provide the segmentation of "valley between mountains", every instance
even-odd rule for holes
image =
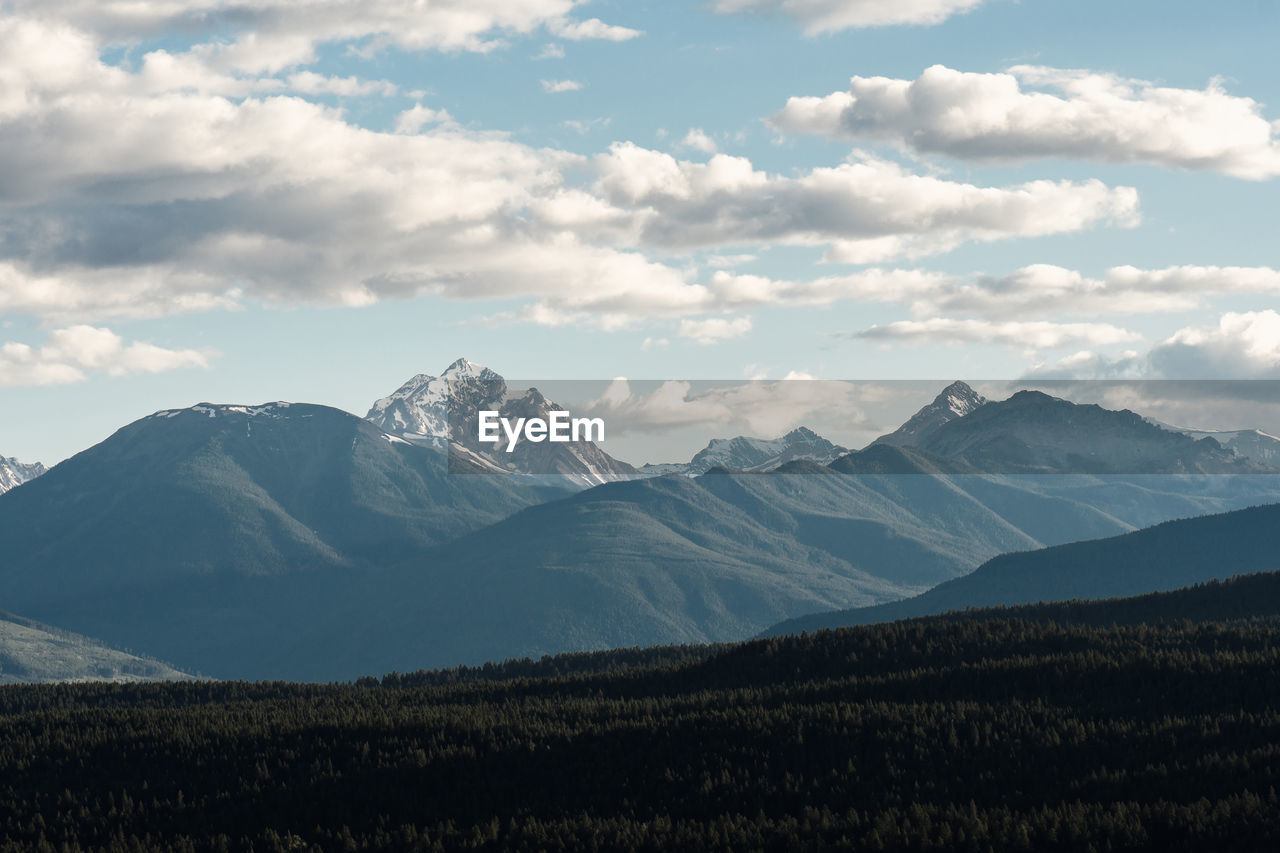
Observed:
[[[4,460],[8,487],[0,497],[0,607],[66,635],[97,667],[49,666],[49,645],[15,645],[1,633],[4,670],[36,680],[100,677],[330,680],[585,650],[741,640],[752,636],[934,614],[970,607],[1143,594],[1280,566],[1275,543],[1279,440],[1257,431],[1178,430],[1142,417],[1026,390],[992,401],[957,381],[898,428],[853,452],[803,427],[776,438],[716,437],[689,461],[631,466],[590,441],[523,445],[506,455],[457,430],[457,409],[545,415],[557,405],[535,389],[513,389],[494,371],[460,359],[438,376],[421,374],[374,403],[365,417],[309,403],[211,404],[161,411],[131,424],[50,470]],[[165,662],[150,668],[110,655],[121,649]]]

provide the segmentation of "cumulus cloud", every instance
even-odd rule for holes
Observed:
[[[417,133],[425,126],[436,124],[453,122],[452,116],[444,109],[437,110],[425,107],[421,104],[416,104],[415,106],[401,113],[397,117],[395,125],[395,132],[401,134],[412,134]]]
[[[689,130],[683,139],[680,144],[684,147],[693,149],[708,154],[714,154],[718,152],[718,147],[712,138],[709,136],[700,128],[694,128]]]
[[[1068,346],[1102,346],[1138,340],[1140,335],[1106,323],[1061,323],[1046,321],[1015,321],[997,322],[975,319],[932,318],[927,320],[899,321],[883,325],[875,325],[854,333],[853,337],[863,340],[937,344],[963,344],[972,343],[1006,345],[1031,350],[1056,349]]]
[[[847,430],[869,423],[865,406],[874,401],[875,389],[864,383],[802,380],[748,381],[727,384],[693,383],[685,381],[667,381],[656,384],[615,379],[597,400],[586,406],[590,414],[606,417],[614,436],[636,433],[664,433],[673,429],[692,427],[719,434],[742,434],[773,437],[805,424],[834,423]]]
[[[1216,79],[1204,90],[1181,89],[1095,72],[1018,65],[1003,73],[968,73],[935,64],[914,80],[879,77],[852,77],[850,89],[821,97],[794,97],[768,122],[779,131],[813,133],[839,138],[887,141],[917,151],[977,160],[1018,160],[1043,157],[1066,157],[1117,163],[1146,163],[1191,170],[1213,171],[1256,181],[1280,174],[1280,122],[1267,121],[1257,100],[1229,94]]]
[[[1227,294],[1246,294],[1280,296],[1280,270],[1264,267],[1177,266],[1148,271],[1131,266],[1112,267],[1099,279],[1056,265],[1032,264],[1003,276],[978,275],[971,278],[934,278],[929,285],[908,294],[914,314],[975,314],[990,317],[1014,317],[1042,311],[1049,305],[1057,312],[1076,315],[1131,314],[1184,311],[1202,307],[1208,297]]]
[[[1261,311],[1224,313],[1215,324],[1191,326],[1180,329],[1144,353],[1128,350],[1113,356],[1090,350],[1083,350],[1051,364],[1036,366],[1031,372],[1032,376],[1044,378],[1093,379],[1117,379],[1130,378],[1176,380],[1280,379],[1280,313],[1268,308]]]
[[[409,50],[448,50],[487,51],[501,46],[505,37],[530,35],[542,29],[570,40],[599,39],[622,41],[641,35],[638,31],[607,24],[598,19],[578,20],[570,15],[581,0],[433,0],[428,4],[413,0],[320,0],[301,5],[293,0],[8,0],[6,5],[17,14],[64,22],[110,42],[127,42],[177,31],[198,37],[225,39],[230,31],[234,38],[201,49],[224,65],[240,69],[290,65],[310,57],[317,44],[340,41],[359,43],[367,53],[390,45]]]
[[[696,282],[692,271],[652,257],[772,242],[829,246],[830,257],[864,259],[942,250],[958,243],[1074,230],[1105,221],[1132,222],[1137,194],[1097,183],[1039,182],[1006,188],[987,188],[911,174],[882,161],[853,162],[788,178],[761,172],[746,159],[717,154],[699,164],[623,142],[594,159],[523,145],[505,135],[462,128],[445,111],[418,103],[395,119],[395,134],[368,130],[350,123],[342,112],[287,93],[231,99],[193,89],[158,93],[147,84],[145,67],[132,71],[102,63],[95,38],[62,25],[14,18],[0,24],[0,276],[0,311],[61,323],[231,307],[247,301],[357,305],[427,293],[460,300],[534,300],[512,316],[541,323],[588,322],[611,328],[653,316],[698,316],[762,304],[815,303],[893,286],[915,287],[917,274],[869,272],[862,277],[779,284],[737,275]],[[585,168],[595,182],[575,187],[567,175]]]
[[[913,270],[888,270],[872,269],[844,276],[835,276],[806,281],[776,280],[761,276],[716,271],[703,283],[674,278],[646,288],[632,287],[628,282],[601,281],[595,288],[563,294],[549,294],[516,315],[501,319],[517,319],[551,325],[591,323],[617,329],[632,324],[639,317],[677,317],[687,315],[739,311],[762,306],[825,306],[844,300],[895,302],[912,293],[931,290],[946,278],[942,274]],[[685,330],[702,330],[706,321],[690,320]],[[723,320],[705,328],[722,328]]]
[[[1175,266],[1151,271],[1129,266],[1113,267],[1098,279],[1056,265],[1034,264],[1001,276],[978,274],[965,276],[918,270],[872,268],[854,273],[795,281],[717,269],[697,292],[699,300],[684,303],[686,309],[696,305],[707,311],[731,311],[766,305],[829,305],[843,300],[906,305],[917,318],[960,315],[1004,320],[1051,312],[1071,316],[1127,315],[1186,311],[1203,307],[1210,298],[1229,294],[1280,297],[1280,271],[1266,267]],[[712,256],[707,263],[727,267],[743,259]]]
[[[744,316],[733,318],[686,319],[681,321],[676,333],[680,337],[691,339],[700,344],[707,345],[730,339],[742,337],[752,329],[751,317]]]
[[[287,80],[288,86],[292,91],[313,95],[333,95],[351,97],[378,95],[389,97],[397,94],[398,86],[386,80],[365,80],[355,77],[341,77],[327,76],[308,71],[302,71],[290,75]]]
[[[758,259],[758,255],[742,253],[744,254],[712,254],[707,256],[706,261],[707,265],[718,268],[739,266],[753,262]]]
[[[612,117],[606,116],[587,119],[573,119],[561,121],[561,125],[581,135],[584,135],[597,129],[607,128],[612,122]]]
[[[607,24],[596,18],[579,21],[573,21],[562,17],[551,20],[549,27],[555,35],[573,41],[592,40],[627,41],[642,35],[642,31],[620,26]]]
[[[357,305],[424,294],[465,301],[519,301],[505,319],[618,328],[646,318],[704,318],[769,305],[823,305],[840,300],[903,301],[978,313],[996,310],[949,300],[979,299],[947,277],[916,271],[873,270],[806,281],[782,281],[721,271],[699,279],[687,255],[708,248],[714,265],[730,266],[753,256],[728,252],[773,243],[826,246],[828,259],[864,263],[943,251],[963,243],[1067,232],[1107,222],[1136,222],[1137,192],[1096,182],[1035,182],[1009,187],[983,187],[909,172],[895,164],[869,158],[785,176],[760,171],[748,159],[718,154],[696,163],[622,141],[593,158],[520,144],[507,135],[461,127],[445,110],[418,103],[395,118],[394,133],[369,130],[304,95],[385,96],[382,82],[288,70],[279,77],[253,77],[286,67],[269,40],[283,36],[269,20],[235,42],[210,43],[180,54],[153,52],[131,69],[103,63],[104,46],[127,12],[175,26],[177,12],[223,7],[192,2],[147,3],[49,3],[47,15],[0,20],[0,312],[60,325],[234,307],[250,302]],[[547,28],[565,39],[566,5],[532,0],[524,4],[474,4],[480,25],[525,8],[527,29]],[[710,341],[747,333],[750,320],[694,319],[671,334]],[[333,37],[357,40],[373,33],[363,18]],[[306,58],[309,35],[287,55]],[[372,3],[374,17],[398,5]],[[491,25],[517,33],[524,24]]]
[[[0,346],[0,387],[68,384],[86,380],[90,373],[104,373],[113,377],[136,373],[156,373],[188,367],[208,368],[208,354],[189,349],[175,350],[162,348],[146,342],[126,343],[120,336],[105,328],[78,325],[49,332],[43,345],[38,348],[11,341]]]
[[[1259,378],[1280,379],[1280,313],[1269,310],[1224,314],[1216,325],[1184,328],[1153,348],[1147,357],[1153,375],[1170,378]]]
[[[719,13],[755,12],[760,13],[782,13],[795,20],[811,35],[847,29],[876,27],[892,25],[930,25],[939,23],[951,16],[969,11],[979,6],[984,0],[715,0],[713,7]]]
[[[1129,226],[1138,222],[1137,190],[1126,187],[1111,188],[1099,181],[1037,181],[1005,188],[982,187],[907,172],[898,164],[869,158],[814,170],[799,177],[784,177],[757,170],[748,159],[718,153],[704,163],[679,160],[668,154],[621,141],[595,159],[599,177],[594,190],[615,209],[601,211],[601,220],[627,221],[638,244],[673,249],[769,242],[829,246],[829,261],[868,263],[946,251],[963,243],[1071,232],[1106,222]]]
[[[554,94],[581,90],[584,85],[580,82],[566,79],[564,80],[552,80],[542,79],[541,84],[544,92]]]

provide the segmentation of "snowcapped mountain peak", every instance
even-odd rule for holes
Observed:
[[[365,417],[392,438],[449,450],[451,454],[485,470],[513,473],[557,474],[585,486],[634,477],[635,469],[609,456],[590,440],[558,444],[519,443],[514,452],[493,454],[491,446],[479,443],[474,428],[476,412],[491,409],[511,418],[544,417],[558,406],[535,388],[511,389],[499,373],[461,357],[450,365],[438,378],[419,373],[390,395],[376,401]]]
[[[14,458],[7,458],[0,455],[0,494],[7,491],[44,474],[47,470],[42,463],[23,463]]]
[[[957,380],[946,387],[935,399],[933,405],[946,409],[958,417],[962,417],[970,413],[988,402],[986,398],[977,392],[965,382]]]
[[[452,380],[482,379],[491,376],[498,376],[492,370],[463,358],[459,358],[449,365],[442,374],[440,378]]]
[[[988,403],[987,399],[977,392],[965,382],[957,380],[942,390],[931,403],[922,408],[896,430],[875,440],[874,444],[887,444],[895,446],[917,446],[943,425],[957,418],[965,417]]]
[[[782,437],[782,441],[792,444],[799,442],[810,442],[821,437],[808,427],[800,426],[792,430]]]
[[[766,439],[743,436],[713,439],[687,463],[668,463],[644,466],[642,473],[657,476],[674,473],[697,477],[713,469],[755,472],[771,471],[789,462],[802,459],[825,465],[848,452],[846,448],[834,444],[807,427],[801,426],[778,438]]]

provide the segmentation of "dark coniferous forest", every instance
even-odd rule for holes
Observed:
[[[208,850],[785,850],[842,847],[872,850],[1265,850],[1280,844],[1280,620],[1266,614],[1278,576],[1263,575],[1140,599],[1024,608],[765,639],[738,645],[622,650],[363,679],[354,684],[220,683],[33,685],[0,689],[0,837],[3,849]]]

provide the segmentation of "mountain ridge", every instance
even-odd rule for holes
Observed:
[[[479,410],[493,410],[513,422],[519,417],[546,419],[551,411],[560,408],[535,388],[519,391],[509,388],[504,377],[492,370],[459,357],[439,376],[418,373],[390,395],[376,400],[364,417],[383,430],[408,442],[449,449],[449,459],[462,462],[458,473],[475,474],[517,473],[560,476],[582,487],[640,476],[634,467],[611,456],[590,440],[555,443],[520,442],[510,454],[480,442],[475,432]]]
[[[1274,531],[1280,529],[1280,504],[1266,504],[1219,514],[1172,520],[1120,536],[1063,544],[1033,551],[1008,553],[993,558],[968,575],[944,583],[918,596],[883,605],[814,614],[773,625],[764,636],[928,616],[965,609],[1134,596],[1280,568]]]
[[[687,476],[698,476],[716,468],[735,471],[764,472],[773,470],[795,460],[805,459],[824,465],[833,461],[848,452],[847,448],[834,444],[808,427],[800,426],[775,439],[765,439],[741,436],[724,439],[712,439],[686,463],[667,463],[647,464],[640,467],[639,473],[649,475],[681,474]]]
[[[48,469],[41,462],[29,463],[22,463],[16,458],[0,456],[0,494],[9,491],[46,473]]]

